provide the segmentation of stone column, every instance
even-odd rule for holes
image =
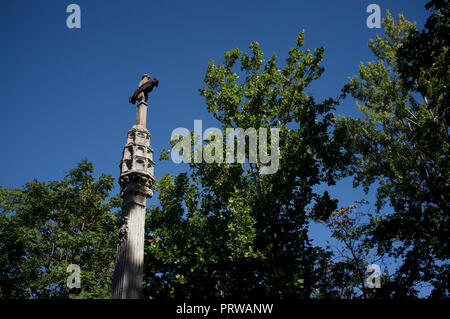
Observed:
[[[124,148],[122,160],[120,166],[121,171],[119,181],[121,188],[121,196],[123,200],[122,207],[122,217],[121,226],[119,230],[119,241],[117,249],[116,264],[114,273],[112,299],[134,299],[141,298],[144,258],[144,234],[146,201],[147,197],[152,197],[151,187],[155,180],[153,175],[154,173],[153,150],[150,146],[150,133],[145,127],[145,113],[141,114],[143,108],[147,109],[147,104],[140,102],[137,111],[137,124],[130,129],[128,135],[127,142]]]
[[[142,100],[138,103],[136,115],[136,125],[146,127],[146,121],[147,107],[148,107],[146,102]]]

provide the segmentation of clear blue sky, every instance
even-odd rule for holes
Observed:
[[[337,96],[347,77],[355,74],[360,61],[373,60],[366,43],[382,29],[369,29],[366,25],[366,7],[373,2],[380,5],[383,17],[387,8],[395,15],[402,13],[411,21],[416,21],[421,28],[428,14],[424,7],[426,0],[409,0],[383,1],[379,0],[305,1],[156,1],[148,0],[108,1],[101,0],[43,1],[1,0],[0,5],[0,151],[0,185],[7,187],[19,187],[33,178],[44,181],[63,178],[65,170],[73,168],[85,156],[93,162],[97,173],[106,173],[118,176],[122,150],[128,129],[135,123],[135,107],[128,103],[128,98],[136,88],[143,72],[160,79],[160,86],[150,94],[147,126],[152,134],[151,144],[155,151],[155,174],[158,179],[165,173],[175,174],[187,169],[187,165],[158,160],[161,149],[168,148],[171,131],[179,126],[193,129],[193,119],[202,119],[204,129],[215,124],[198,92],[203,85],[203,77],[209,60],[223,61],[223,52],[238,47],[245,51],[252,40],[258,41],[267,57],[275,51],[280,58],[285,58],[289,47],[294,46],[297,33],[304,28],[306,32],[306,48],[325,47],[325,74],[308,92],[318,99]],[[352,188],[350,180],[343,180],[330,193],[339,199],[342,206],[364,197],[362,190]],[[81,8],[81,29],[67,29],[66,24],[66,6],[76,2]],[[350,100],[337,109],[337,113],[355,114],[354,102]],[[311,232],[318,243],[323,243],[327,234],[314,225]],[[373,193],[367,199],[373,202]],[[156,197],[148,202],[156,203]]]

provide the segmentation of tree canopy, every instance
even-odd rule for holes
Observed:
[[[401,14],[396,22],[389,12],[383,21],[384,37],[377,37],[368,44],[377,60],[360,65],[358,76],[351,78],[343,90],[344,94],[349,94],[357,100],[357,108],[363,112],[363,118],[339,117],[335,128],[348,138],[346,148],[358,156],[358,162],[350,169],[356,173],[355,186],[362,185],[367,191],[370,185],[377,186],[377,207],[379,211],[388,203],[390,212],[379,215],[371,220],[370,239],[380,255],[387,254],[403,261],[396,272],[389,294],[400,297],[415,296],[421,284],[431,285],[435,296],[448,296],[449,270],[448,259],[450,179],[448,110],[447,103],[449,78],[448,57],[449,6],[443,1],[433,1],[426,6],[435,9],[425,25],[425,30],[418,32],[414,24],[407,21]]]
[[[309,298],[325,275],[320,269],[329,253],[312,245],[307,235],[310,214],[324,219],[336,206],[336,202],[328,194],[313,191],[314,186],[323,183],[334,184],[348,158],[340,151],[339,140],[329,132],[333,124],[333,110],[336,103],[330,99],[318,103],[303,91],[325,71],[320,65],[325,49],[303,50],[305,32],[301,31],[282,68],[277,66],[277,58],[274,53],[266,62],[257,42],[251,42],[248,54],[236,48],[224,54],[224,63],[209,62],[204,81],[206,86],[199,91],[206,101],[208,111],[217,119],[224,131],[228,128],[256,128],[277,126],[280,130],[279,137],[280,158],[279,169],[275,174],[262,174],[259,164],[190,163],[191,171],[174,177],[166,174],[158,184],[160,207],[152,206],[148,219],[148,232],[152,239],[147,248],[146,277],[148,295],[154,298],[169,297],[196,298],[240,296],[244,298],[256,296],[278,298],[300,297]],[[310,213],[306,208],[310,205],[314,206]]]
[[[118,197],[110,197],[114,179],[111,175],[100,175],[96,180],[93,174],[93,164],[84,159],[60,181],[41,182],[34,180],[29,182],[21,189],[12,189],[0,188],[0,298],[109,298],[117,239],[118,214],[113,212],[114,208],[121,206]],[[77,264],[81,267],[82,283],[80,289],[69,289],[66,284],[68,275],[67,268],[71,264]]]

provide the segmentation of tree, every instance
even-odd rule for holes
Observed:
[[[383,256],[377,256],[375,251],[370,243],[369,231],[372,215],[367,211],[363,211],[362,207],[370,204],[366,200],[354,201],[354,204],[339,208],[331,213],[327,220],[318,220],[316,221],[327,226],[331,233],[331,237],[334,243],[333,255],[329,262],[327,270],[329,277],[327,281],[318,291],[318,297],[353,299],[386,298],[389,296],[391,284],[391,277],[388,273],[386,267],[384,273],[380,275],[381,288],[368,288],[366,282],[368,276],[367,269],[370,264],[376,264],[381,267],[386,264],[384,260]]]
[[[60,181],[42,182],[35,180],[29,182],[21,189],[12,189],[0,188],[0,298],[109,298],[117,241],[118,213],[111,213],[112,209],[120,206],[120,200],[116,197],[110,197],[114,179],[111,175],[100,175],[96,180],[93,176],[93,164],[84,159]],[[69,264],[77,264],[81,270],[81,289],[69,289],[66,285],[67,277],[71,274],[66,271]]]
[[[448,49],[450,46],[448,34],[450,30],[450,7],[447,0],[432,0],[425,7],[433,10],[425,25],[425,29],[419,32],[416,29],[409,33],[407,38],[397,52],[397,56],[399,73],[404,83],[411,91],[420,92],[428,109],[435,114],[445,127],[448,127],[450,122],[450,112],[447,104],[449,100],[449,92],[448,87],[450,80],[449,64],[450,60]]]
[[[280,153],[279,168],[276,173],[263,175],[260,164],[190,163],[190,173],[182,173],[175,177],[165,174],[158,185],[160,205],[150,207],[146,230],[151,239],[147,242],[145,267],[146,295],[152,298],[181,298],[185,299],[238,296],[242,298],[257,297],[284,298],[309,298],[324,277],[323,265],[330,256],[329,252],[311,245],[307,232],[310,217],[325,218],[336,208],[336,200],[331,199],[327,192],[317,194],[312,187],[321,183],[335,184],[351,157],[341,151],[340,138],[330,133],[333,123],[332,111],[336,102],[331,99],[318,103],[304,92],[311,82],[319,78],[324,69],[320,64],[325,49],[304,50],[304,33],[300,32],[295,47],[290,49],[284,67],[278,68],[275,53],[266,62],[257,42],[251,42],[250,53],[243,53],[237,48],[224,54],[224,63],[209,62],[204,81],[206,86],[199,91],[206,101],[208,111],[215,117],[224,133],[229,128],[280,128],[279,145]],[[310,213],[305,210],[309,206],[313,207]],[[166,151],[162,157],[168,159]],[[232,156],[236,160],[236,151]]]
[[[366,192],[371,185],[377,185],[377,209],[379,213],[388,200],[393,213],[381,214],[372,221],[370,233],[372,244],[376,246],[380,255],[386,254],[402,260],[391,284],[391,297],[409,297],[417,295],[419,285],[428,284],[434,287],[432,294],[436,296],[448,296],[449,268],[448,262],[449,256],[448,240],[449,236],[449,206],[450,184],[448,110],[446,97],[448,93],[448,43],[444,39],[448,33],[448,5],[440,0],[428,5],[439,9],[427,21],[426,29],[419,33],[414,24],[407,21],[401,14],[396,22],[388,12],[383,22],[384,38],[378,36],[368,44],[378,60],[360,65],[358,77],[354,76],[343,89],[344,95],[351,94],[357,101],[357,108],[363,112],[363,118],[341,117],[336,118],[336,134],[347,135],[346,149],[356,154],[359,162],[351,168],[356,173],[354,183],[365,187]]]

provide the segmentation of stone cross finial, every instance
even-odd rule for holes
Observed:
[[[139,83],[139,87],[140,87],[147,82],[150,78],[151,77],[147,74],[144,74],[142,77],[141,81]]]
[[[160,81],[156,78],[150,81],[150,77],[148,74],[144,74],[139,84],[139,88],[134,92],[133,96],[129,97],[129,103],[135,104],[137,100],[138,102],[136,118],[136,125],[146,127],[147,107],[148,94],[152,91],[154,87],[158,87]]]
[[[155,86],[158,87],[160,81],[156,78],[152,79],[154,80],[149,81],[150,77],[148,74],[144,74],[142,77],[141,81],[139,83],[139,87],[129,99],[129,103],[135,104],[137,100],[138,101],[140,102],[142,101],[146,102],[148,98],[148,94],[152,91]]]

